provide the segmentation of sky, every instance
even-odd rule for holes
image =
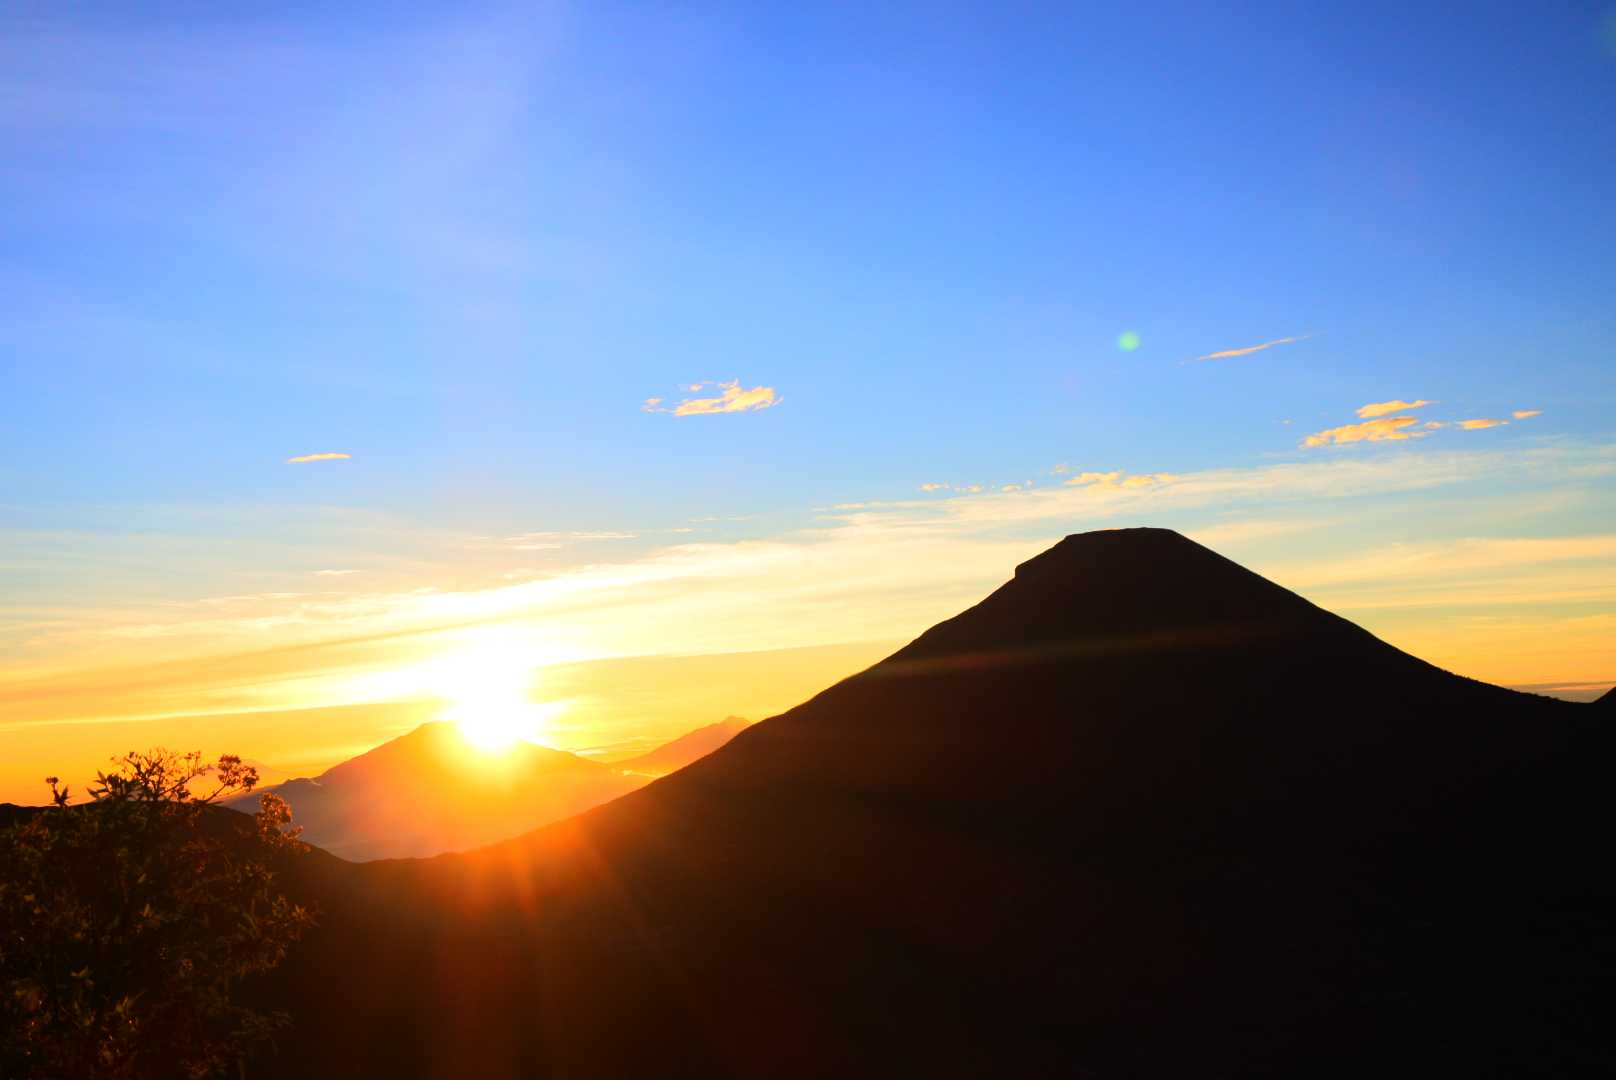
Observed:
[[[82,778],[113,753],[160,743],[239,753],[284,771],[315,771],[499,686],[533,704],[544,742],[591,753],[638,748],[734,713],[761,719],[868,663],[1007,580],[1016,563],[1074,530],[1144,524],[1175,527],[1431,662],[1479,678],[1585,696],[1616,677],[1616,4],[882,5],[14,4],[0,12],[0,800],[40,801],[46,771]]]

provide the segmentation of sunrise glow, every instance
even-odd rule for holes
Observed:
[[[440,718],[455,723],[468,743],[484,751],[503,751],[521,741],[542,742],[550,719],[566,707],[560,702],[535,702],[532,698],[535,674],[531,665],[506,648],[491,646],[446,657],[432,665],[432,690],[446,702]]]

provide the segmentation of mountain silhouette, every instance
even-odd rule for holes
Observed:
[[[1613,687],[1593,703],[1607,710],[1611,710],[1616,709],[1616,687]]]
[[[467,744],[453,723],[432,721],[314,777],[294,779],[230,801],[227,805],[251,813],[263,791],[273,791],[288,801],[309,842],[345,859],[362,860],[432,855],[486,845],[566,817],[631,791],[642,782],[600,763],[524,741],[496,754],[484,754]]]
[[[749,725],[749,720],[732,716],[722,721],[696,729],[645,754],[613,762],[612,767],[621,771],[654,778],[667,775],[717,750]]]
[[[350,861],[429,856],[474,848],[518,835],[606,802],[710,753],[747,724],[735,717],[696,730],[638,757],[608,765],[524,741],[491,755],[469,746],[452,722],[430,722],[313,777],[288,780],[226,802],[227,807],[253,813],[263,792],[274,792],[289,802],[308,842]]]
[[[323,924],[259,990],[265,1003],[291,1009],[298,1025],[270,1069],[284,1076],[771,1075],[1067,1075],[1101,1077],[1609,1075],[1616,1042],[1596,1005],[1616,969],[1615,882],[1602,853],[1611,738],[1598,713],[1447,674],[1169,530],[1133,529],[1073,535],[1018,568],[1008,584],[875,666],[742,733],[690,767],[582,815],[480,851],[424,861],[301,865],[291,882],[323,909]]]

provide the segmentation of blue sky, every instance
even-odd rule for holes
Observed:
[[[75,605],[112,620],[141,603],[272,592],[321,568],[389,572],[387,588],[491,588],[518,571],[549,575],[603,560],[652,560],[677,543],[767,541],[827,526],[822,508],[861,502],[1009,500],[1005,484],[1061,489],[1083,472],[1153,476],[1359,463],[1413,476],[1454,454],[1440,515],[1427,492],[1336,512],[1319,558],[1402,545],[1602,535],[1609,527],[1616,257],[1616,7],[1610,4],[600,5],[11,5],[0,18],[0,518],[9,636],[41,655],[65,655],[53,629]],[[1415,438],[1303,448],[1308,434],[1357,423],[1360,406],[1420,400]],[[727,381],[773,391],[769,409],[687,417],[641,407],[713,394]],[[537,531],[568,535],[518,567],[444,553]],[[1041,541],[1088,519],[1007,511],[1002,531]],[[1281,492],[1268,504],[1210,508],[1271,523],[1297,511]],[[1500,516],[1487,500],[1530,497],[1538,510]],[[1193,359],[1284,338],[1304,339],[1224,360]],[[321,451],[350,458],[288,466],[286,459]],[[1459,430],[1463,419],[1510,420],[1492,429]],[[1581,614],[1611,614],[1601,593]]]

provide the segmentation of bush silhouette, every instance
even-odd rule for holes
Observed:
[[[160,749],[115,759],[113,771],[99,774],[85,805],[69,805],[69,792],[49,777],[53,805],[23,814],[0,834],[0,1077],[191,1078],[240,1074],[249,1056],[288,1022],[284,1016],[257,1013],[232,1001],[230,992],[244,977],[273,968],[312,921],[311,913],[276,892],[272,864],[282,856],[303,850],[286,803],[269,793],[252,819],[214,805],[257,785],[256,771],[231,755],[205,765],[199,753],[175,754]]]

